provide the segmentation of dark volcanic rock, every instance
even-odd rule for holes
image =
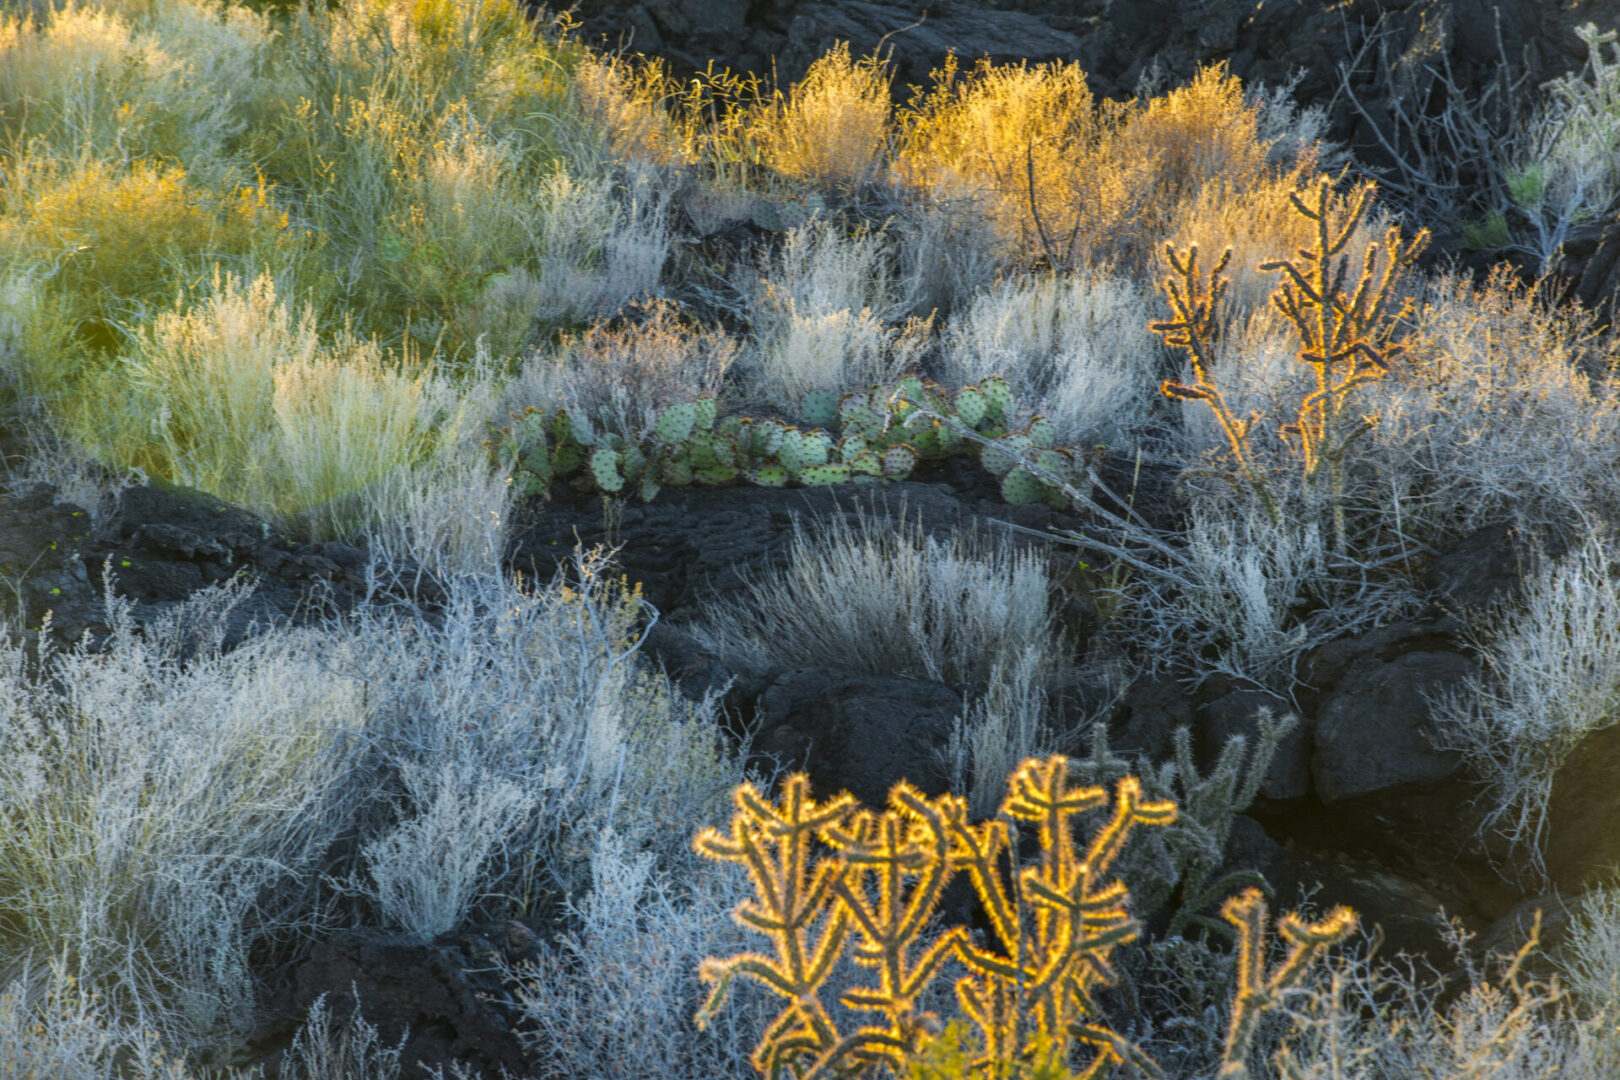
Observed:
[[[771,685],[758,700],[760,731],[754,743],[754,751],[776,757],[790,768],[808,771],[817,797],[826,797],[846,790],[873,808],[885,806],[890,787],[904,778],[929,795],[942,794],[948,789],[942,756],[963,706],[960,696],[942,684],[907,678],[850,674],[811,669],[788,672]]]
[[[392,1048],[403,1040],[399,1076],[421,1076],[423,1067],[441,1067],[458,1060],[489,1075],[529,1076],[533,1069],[515,1033],[513,1021],[489,1000],[505,996],[498,965],[530,959],[536,938],[520,923],[507,927],[461,932],[424,945],[373,932],[354,932],[322,940],[292,971],[268,1009],[274,1019],[261,1030],[254,1042],[267,1049],[286,1042],[303,1022],[311,1005],[323,994],[335,1027],[346,1024],[355,1007],[356,994],[366,1023],[378,1029],[381,1045]]]
[[[1620,723],[1589,734],[1570,754],[1555,777],[1548,808],[1546,862],[1549,875],[1562,890],[1573,893],[1588,885],[1610,880],[1620,868]]]
[[[1224,746],[1235,736],[1244,736],[1252,747],[1258,736],[1260,714],[1265,711],[1279,717],[1292,711],[1274,695],[1260,690],[1240,688],[1228,691],[1199,708],[1197,714],[1196,743],[1206,764],[1215,760]],[[1306,725],[1297,722],[1282,739],[1259,792],[1264,798],[1282,800],[1304,797],[1310,790],[1311,733]]]
[[[1174,731],[1181,727],[1194,728],[1194,699],[1174,677],[1167,675],[1137,678],[1116,706],[1108,725],[1109,742],[1113,751],[1127,757],[1141,756],[1151,761],[1161,761],[1170,758]]]
[[[954,53],[969,63],[983,56],[997,63],[1042,62],[1072,58],[1082,51],[1081,39],[1054,26],[1053,21],[1023,12],[992,9],[982,4],[949,0],[922,8],[856,0],[838,3],[807,3],[796,6],[788,23],[778,69],[792,77],[804,71],[834,41],[849,41],[853,55],[866,55],[882,47],[890,53],[899,85],[922,85],[947,54]]]
[[[1425,698],[1474,674],[1475,664],[1457,652],[1409,652],[1389,662],[1362,662],[1348,672],[1318,710],[1311,768],[1317,794],[1326,803],[1409,784],[1443,781],[1458,772],[1462,761],[1457,753],[1434,746],[1429,705]]]
[[[331,605],[346,610],[365,594],[365,553],[340,543],[299,543],[279,534],[257,516],[201,493],[177,488],[149,486],[125,490],[109,518],[93,530],[84,509],[57,502],[51,488],[41,485],[21,495],[0,495],[0,570],[11,587],[0,590],[0,611],[21,612],[29,628],[37,627],[48,610],[52,637],[59,643],[75,643],[87,632],[106,633],[103,587],[109,580],[115,593],[132,601],[136,620],[144,623],[177,607],[199,590],[243,574],[259,585],[232,613],[226,628],[226,645],[239,641],[251,624],[304,618]]]
[[[1065,519],[1045,507],[1010,507],[998,502],[966,498],[947,484],[912,481],[885,485],[780,489],[752,487],[666,489],[652,503],[624,502],[615,520],[605,517],[600,499],[577,505],[560,502],[534,505],[529,523],[518,531],[509,563],[545,581],[576,548],[603,545],[616,550],[617,563],[656,608],[667,614],[734,594],[753,578],[785,564],[796,523],[808,525],[819,519],[842,518],[852,524],[864,519],[890,529],[907,523],[935,536],[994,527],[990,521],[1003,518],[1036,530]]]

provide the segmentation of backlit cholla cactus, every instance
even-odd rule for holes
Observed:
[[[957,1002],[977,1035],[969,1067],[974,1076],[1001,1078],[1028,1064],[1084,1058],[1076,1080],[1103,1076],[1114,1065],[1129,1063],[1145,1076],[1163,1075],[1151,1058],[1096,1020],[1094,991],[1113,982],[1112,955],[1139,935],[1127,885],[1110,873],[1135,828],[1171,825],[1178,814],[1174,802],[1146,800],[1139,780],[1127,776],[1113,787],[1071,786],[1066,758],[1027,759],[1013,773],[997,819],[973,824],[964,799],[950,794],[929,798],[904,781],[894,787],[884,812],[861,808],[846,794],[818,803],[802,773],[788,778],[774,804],[749,783],[738,787],[729,832],[706,828],[693,841],[700,855],[745,866],[756,894],[736,907],[736,921],[770,940],[770,950],[705,960],[699,974],[714,987],[697,1020],[704,1026],[739,975],[761,983],[784,1001],[750,1058],[768,1080],[846,1077],[879,1065],[902,1075],[942,1025],[919,1005],[932,980],[952,961],[967,971],[955,983]],[[1239,928],[1240,975],[1226,1060],[1229,1076],[1239,1077],[1257,1019],[1300,979],[1317,954],[1349,933],[1355,918],[1344,908],[1317,925],[1286,915],[1278,927],[1291,950],[1278,968],[1265,971],[1264,901],[1253,891],[1229,902],[1225,913]],[[991,925],[987,941],[978,941],[962,926],[927,937],[928,924],[951,877],[966,873]],[[851,945],[855,966],[872,977],[839,996],[843,1008],[877,1018],[843,1032],[819,994]],[[1034,826],[1039,852],[1027,866],[1014,866],[1014,824]],[[1095,811],[1108,816],[1082,844],[1076,820]]]

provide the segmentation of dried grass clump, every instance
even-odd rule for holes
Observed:
[[[1250,191],[1301,165],[1298,161],[1273,163],[1275,139],[1261,136],[1261,104],[1245,99],[1241,84],[1220,66],[1204,69],[1186,86],[1137,104],[1095,102],[1078,65],[996,67],[984,61],[965,77],[949,63],[901,114],[894,173],[903,187],[934,195],[975,199],[1016,259],[1059,267],[1110,263],[1131,271],[1146,269],[1157,238],[1172,232],[1209,185],[1220,184],[1230,195]]]
[[[1620,581],[1616,577],[1617,551],[1613,538],[1595,533],[1566,557],[1541,569],[1527,583],[1523,608],[1500,611],[1476,629],[1482,662],[1480,676],[1438,704],[1437,721],[1449,744],[1461,750],[1492,789],[1492,804],[1482,825],[1499,828],[1539,861],[1546,838],[1546,811],[1556,773],[1585,736],[1620,721]]]
[[[811,64],[805,76],[784,95],[778,92],[750,120],[754,138],[765,161],[781,176],[827,186],[854,189],[878,176],[885,161],[890,126],[889,73],[887,66],[874,57],[852,59],[848,43],[841,41]]]
[[[952,384],[973,383],[995,373],[1007,379],[1017,400],[1052,421],[1059,445],[1086,446],[1102,441],[1115,445],[1126,442],[1146,419],[1152,398],[1158,357],[1146,325],[1148,306],[1146,294],[1124,276],[1089,270],[1070,274],[1007,279],[981,292],[950,321],[943,334],[942,374]]]
[[[260,636],[227,653],[220,644],[243,589],[205,591],[175,615],[138,630],[126,603],[109,606],[113,632],[105,650],[80,649],[51,656],[44,670],[29,672],[21,645],[7,644],[0,654],[0,726],[9,750],[0,764],[0,815],[9,823],[0,835],[0,983],[9,984],[28,967],[57,959],[117,1015],[189,1046],[245,1036],[253,1021],[255,987],[247,964],[250,950],[317,922],[312,890],[332,837],[351,827],[349,782],[358,763],[356,738],[367,715],[361,686],[327,666],[327,643],[319,634],[283,632]]]
[[[1564,527],[1586,516],[1600,516],[1616,495],[1612,450],[1620,441],[1620,336],[1599,333],[1591,314],[1556,304],[1543,288],[1525,286],[1507,273],[1497,272],[1481,287],[1442,275],[1422,286],[1406,361],[1367,394],[1381,421],[1361,447],[1400,506],[1406,527],[1427,542],[1442,542],[1486,523],[1508,519],[1533,530],[1544,525]]]
[[[220,275],[209,292],[184,309],[157,317],[117,367],[98,380],[95,409],[82,405],[68,414],[73,433],[111,462],[135,464],[153,476],[205,490],[319,535],[342,535],[359,524],[359,493],[395,470],[406,469],[426,455],[436,426],[425,390],[428,374],[404,369],[372,344],[349,338],[323,344],[310,311],[296,317],[266,276],[249,285]]]
[[[579,333],[565,335],[554,348],[533,353],[503,393],[506,413],[529,407],[566,407],[570,416],[628,439],[644,439],[651,430],[660,409],[670,404],[718,394],[739,353],[739,344],[721,329],[698,326],[681,317],[675,305],[655,300],[632,312],[631,320],[598,322]]]
[[[1041,650],[1039,683],[1049,688],[1057,686],[1067,643],[1057,626],[1045,561],[1032,551],[1017,551],[1008,542],[926,536],[919,526],[888,527],[864,520],[854,525],[839,520],[820,529],[796,528],[785,572],[755,579],[738,598],[706,605],[697,633],[707,646],[743,671],[811,667],[931,679],[978,693],[1021,663],[1033,644]]]
[[[269,190],[261,185],[224,193],[193,184],[182,169],[142,162],[122,168],[91,159],[76,163],[24,157],[8,162],[12,171],[0,196],[0,261],[42,284],[50,298],[49,315],[72,332],[78,349],[63,355],[22,356],[23,376],[28,391],[48,396],[60,393],[87,361],[72,352],[107,353],[121,342],[120,328],[173,301],[179,283],[205,271],[210,264],[251,265],[262,260],[275,265],[278,249],[296,241],[288,231],[288,217],[271,203]]]

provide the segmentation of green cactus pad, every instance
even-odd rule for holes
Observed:
[[[852,473],[874,477],[882,475],[882,459],[876,451],[868,449],[843,463],[849,467]]]
[[[795,429],[789,429],[782,436],[781,444],[776,453],[779,462],[792,473],[796,473],[808,464],[805,439],[802,433]]]
[[[695,426],[697,410],[695,403],[681,403],[667,406],[658,413],[654,428],[657,437],[666,444],[680,443],[690,436]]]
[[[558,445],[553,454],[553,476],[561,478],[570,477],[580,470],[586,462],[586,454],[584,448],[577,443],[569,442]]]
[[[706,432],[713,430],[717,416],[717,403],[714,397],[702,397],[693,402],[694,418],[694,430]]]
[[[1043,501],[1046,493],[1045,486],[1035,476],[1021,468],[1010,470],[1001,480],[1001,491],[1004,501],[1014,505],[1027,505]]]
[[[866,393],[857,393],[846,396],[840,406],[840,423],[845,432],[861,435],[869,439],[876,438],[884,427],[884,415]]]
[[[898,446],[885,451],[881,459],[881,470],[884,477],[893,480],[903,480],[910,475],[917,462],[917,456],[910,448]]]
[[[776,455],[780,450],[787,430],[785,426],[773,420],[759,420],[752,423],[750,448],[754,453],[767,456]]]
[[[624,479],[619,470],[620,455],[617,451],[604,447],[593,451],[590,458],[590,471],[597,487],[604,492],[618,492],[624,487]]]
[[[682,487],[690,485],[694,478],[694,467],[685,459],[676,458],[664,461],[656,476],[664,482],[675,487]]]
[[[655,473],[648,471],[641,479],[639,489],[640,496],[643,502],[649,502],[653,500],[661,489],[659,481]]]
[[[801,406],[801,414],[804,421],[809,424],[822,427],[832,427],[839,419],[839,402],[837,393],[829,390],[812,390],[804,396]]]
[[[759,486],[772,487],[782,487],[787,484],[789,477],[788,470],[780,465],[761,465],[746,472],[746,477],[750,482]]]
[[[1048,418],[1038,416],[1032,419],[1026,429],[1025,433],[1033,446],[1044,449],[1051,449],[1055,443],[1055,428]]]
[[[619,462],[620,472],[626,480],[635,481],[647,472],[648,459],[645,453],[638,447],[634,445],[630,445],[619,451]]]
[[[843,483],[849,481],[852,474],[849,466],[838,464],[830,464],[808,468],[800,474],[799,478],[804,484],[812,486],[822,486]]]
[[[1033,459],[1034,463],[1042,469],[1067,482],[1072,478],[1072,462],[1068,454],[1060,450],[1043,449],[1036,452]]]
[[[957,394],[955,400],[955,411],[960,420],[970,428],[976,428],[984,420],[988,406],[984,396],[977,387],[969,385],[962,388]]]
[[[987,403],[986,419],[1004,424],[1012,409],[1013,399],[1009,384],[1001,376],[993,375],[981,381],[977,386]]]
[[[707,486],[723,486],[734,483],[740,475],[736,468],[728,466],[717,466],[707,468],[695,469],[693,478],[700,484]]]
[[[841,461],[848,463],[867,452],[869,448],[868,440],[861,434],[852,432],[844,435],[839,441],[837,447],[838,456]]]
[[[824,465],[829,462],[834,448],[832,437],[822,431],[804,432],[804,452],[806,465],[811,466]]]

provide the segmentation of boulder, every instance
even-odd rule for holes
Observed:
[[[1266,712],[1281,716],[1291,711],[1286,704],[1268,691],[1240,688],[1227,691],[1197,710],[1195,744],[1206,765],[1216,760],[1221,750],[1233,737],[1242,736],[1252,745],[1258,737],[1260,714]],[[1306,725],[1297,722],[1281,741],[1260,789],[1261,797],[1283,800],[1305,797],[1310,791],[1311,734]]]
[[[382,1047],[401,1045],[399,1076],[425,1075],[423,1070],[462,1062],[489,1076],[530,1076],[533,1063],[525,1054],[511,1017],[494,1003],[507,995],[499,973],[501,966],[533,959],[539,940],[525,925],[515,923],[454,933],[426,945],[374,931],[349,932],[318,940],[270,998],[267,1021],[253,1040],[267,1054],[266,1065],[278,1064],[281,1050],[306,1019],[310,1006],[323,994],[334,1028],[342,1030],[357,1005],[367,1024],[376,1027]]]
[[[1411,784],[1433,783],[1451,778],[1462,766],[1458,752],[1436,748],[1427,696],[1459,683],[1475,672],[1475,663],[1455,651],[1413,651],[1387,661],[1369,658],[1357,662],[1324,700],[1316,715],[1311,771],[1318,796],[1328,803]]]
[[[1559,888],[1569,893],[1579,892],[1585,886],[1613,880],[1620,867],[1620,723],[1588,734],[1572,751],[1554,777],[1548,811],[1545,856],[1548,873]]]
[[[1164,675],[1142,676],[1132,683],[1116,706],[1108,724],[1109,744],[1112,751],[1127,758],[1142,757],[1155,762],[1167,760],[1171,756],[1175,729],[1195,727],[1194,699],[1175,677]]]
[[[944,754],[964,703],[958,694],[942,684],[909,678],[844,673],[803,668],[782,675],[762,694],[758,704],[759,733],[752,748],[792,769],[802,769],[810,775],[816,796],[824,798],[846,790],[871,807],[885,806],[894,783],[904,778],[927,794],[936,795],[948,791]]]

